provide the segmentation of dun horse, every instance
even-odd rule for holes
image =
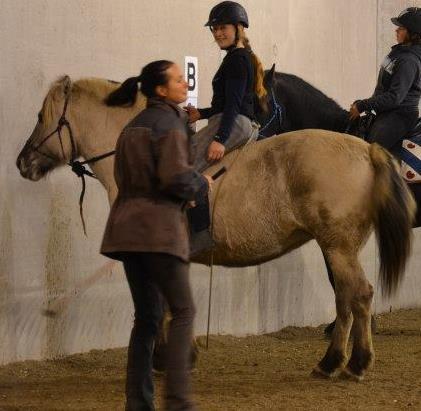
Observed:
[[[285,254],[312,239],[316,239],[333,270],[336,286],[337,323],[329,346],[325,355],[314,369],[314,374],[329,377],[339,373],[352,378],[361,379],[374,360],[370,326],[370,309],[373,291],[358,260],[358,255],[373,227],[376,231],[381,260],[380,276],[383,292],[389,295],[395,292],[403,276],[406,261],[410,252],[411,227],[415,210],[415,204],[390,154],[377,145],[370,145],[356,138],[334,132],[318,130],[303,130],[289,133],[248,145],[227,155],[220,164],[211,168],[210,173],[224,165],[229,171],[216,182],[211,198],[215,244],[213,260],[215,264],[236,267],[260,264]],[[67,76],[54,83],[45,99],[38,122],[17,159],[17,165],[23,177],[36,181],[52,170],[78,156],[90,158],[112,150],[123,127],[144,105],[141,95],[133,108],[110,108],[103,103],[104,98],[119,85],[105,80],[93,79],[80,80],[72,84]],[[113,157],[95,163],[92,168],[107,191],[111,203],[115,197],[116,188],[113,176]],[[348,361],[346,351],[352,323],[353,349]],[[195,258],[194,262],[209,263],[209,252]],[[71,128],[61,128],[61,133],[54,133],[59,123],[69,124]]]
[[[260,135],[260,139],[287,132],[312,128],[343,132],[347,129],[349,134],[358,135],[360,131],[358,121],[350,122],[349,117],[349,112],[338,105],[335,101],[301,78],[291,74],[275,72],[274,67],[265,74],[265,86],[271,90],[269,105],[272,109],[267,113],[259,113],[259,122],[267,125]],[[409,184],[408,186],[418,206],[413,228],[421,227],[421,184]],[[325,256],[326,266],[331,284],[335,288],[332,270]],[[334,327],[335,321],[327,326],[324,333],[330,335]],[[372,329],[376,328],[372,317]]]

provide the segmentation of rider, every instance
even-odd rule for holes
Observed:
[[[253,53],[244,29],[249,27],[248,17],[245,9],[238,3],[231,1],[223,1],[212,8],[208,21],[205,25],[209,27],[218,46],[227,53],[212,81],[213,96],[210,108],[198,109],[192,106],[186,107],[189,117],[189,122],[192,123],[200,119],[208,119],[208,126],[199,131],[193,138],[196,154],[195,168],[201,172],[213,162],[221,159],[225,153],[244,144],[249,140],[257,138],[257,128],[253,123],[255,108],[255,100],[263,100],[266,94],[263,84],[263,70],[260,59]]]
[[[362,112],[368,112],[372,110],[376,112],[376,118],[369,132],[368,141],[378,143],[395,154],[398,153],[403,139],[414,127],[418,118],[418,108],[421,92],[421,8],[411,7],[401,12],[399,16],[390,20],[397,26],[396,35],[398,44],[392,47],[392,51],[385,58],[381,66],[376,87],[373,96],[367,99],[355,101],[351,106],[350,113],[350,119],[357,119]]]

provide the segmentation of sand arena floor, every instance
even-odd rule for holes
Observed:
[[[240,338],[229,336],[211,336],[209,351],[202,349],[197,369],[194,373],[194,387],[196,403],[201,411],[224,410],[377,410],[402,409],[421,410],[421,309],[397,311],[377,317],[378,332],[374,337],[374,346],[376,353],[376,364],[362,383],[339,380],[321,380],[310,377],[310,371],[326,350],[327,344],[322,332],[323,327],[313,328],[301,328],[289,327],[273,334]],[[94,410],[115,411],[124,409],[124,380],[126,349],[97,350],[56,360],[42,361],[28,361],[0,367],[0,411],[25,410],[43,411],[54,410]],[[160,403],[159,395],[162,388],[162,376],[155,376],[158,410]]]

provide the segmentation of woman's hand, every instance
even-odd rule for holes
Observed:
[[[354,102],[350,107],[350,114],[349,116],[351,120],[354,120],[360,117],[360,112],[359,112],[356,104]]]
[[[189,123],[193,123],[200,119],[201,117],[199,110],[195,107],[189,104],[189,105],[184,107],[188,115],[189,120],[188,121]]]
[[[217,141],[213,141],[210,145],[208,149],[208,156],[207,161],[212,162],[217,161],[223,158],[225,151],[225,146]]]
[[[213,185],[214,181],[210,175],[204,174],[203,173],[203,177],[207,180],[208,184],[208,192],[210,193],[212,190]]]

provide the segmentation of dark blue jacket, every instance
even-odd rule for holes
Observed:
[[[250,52],[244,48],[234,48],[228,52],[213,79],[212,85],[213,89],[213,96],[210,108],[203,109],[199,109],[202,119],[207,119],[213,115],[223,113],[220,126],[217,134],[219,142],[224,143],[230,135],[234,122],[235,118],[239,113],[253,119],[254,117],[254,70]]]
[[[392,47],[392,50],[384,60],[381,66],[375,91],[371,98],[356,101],[357,108],[361,112],[374,110],[378,114],[383,112],[401,108],[409,110],[417,110],[421,94],[421,45],[403,45],[399,44]]]

